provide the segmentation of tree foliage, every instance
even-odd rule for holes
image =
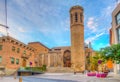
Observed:
[[[120,44],[116,44],[109,46],[101,49],[100,52],[102,56],[103,54],[105,57],[104,56],[105,60],[112,59],[112,60],[117,62],[115,63],[120,63]]]

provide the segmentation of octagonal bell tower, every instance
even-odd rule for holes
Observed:
[[[74,71],[79,72],[81,72],[85,70],[85,55],[84,50],[85,52],[84,47],[84,14],[83,16],[84,11],[82,7],[80,6],[73,6],[70,10],[70,23],[71,37],[71,57],[72,69],[73,67]]]

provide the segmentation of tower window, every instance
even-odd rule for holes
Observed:
[[[71,23],[73,23],[73,17],[71,13]]]
[[[79,21],[78,20],[78,16],[76,12],[75,14],[75,22]]]
[[[80,21],[82,24],[82,13],[80,13]]]

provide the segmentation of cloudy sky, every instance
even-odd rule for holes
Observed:
[[[50,48],[58,46],[69,46],[71,45],[70,40],[70,24],[69,11],[72,6],[79,5],[83,7],[84,9],[84,23],[85,27],[84,28],[85,36],[85,41],[86,43],[91,42],[92,44],[93,49],[98,50],[101,48],[109,45],[109,30],[111,26],[111,14],[117,3],[115,2],[118,0],[7,0],[7,12],[8,22],[9,30],[8,28],[9,35],[27,44],[29,42],[39,41],[45,45]],[[0,24],[5,24],[5,0],[0,0]],[[5,28],[1,27],[0,28],[0,35],[6,35],[6,31]],[[117,1],[120,2],[120,0]]]

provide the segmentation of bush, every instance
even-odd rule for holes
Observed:
[[[46,71],[46,65],[41,66],[43,67],[25,67],[25,70],[34,71],[42,72]]]
[[[29,67],[25,67],[25,70],[31,70],[31,68]]]
[[[43,65],[42,68],[43,71],[46,71],[46,65]]]

